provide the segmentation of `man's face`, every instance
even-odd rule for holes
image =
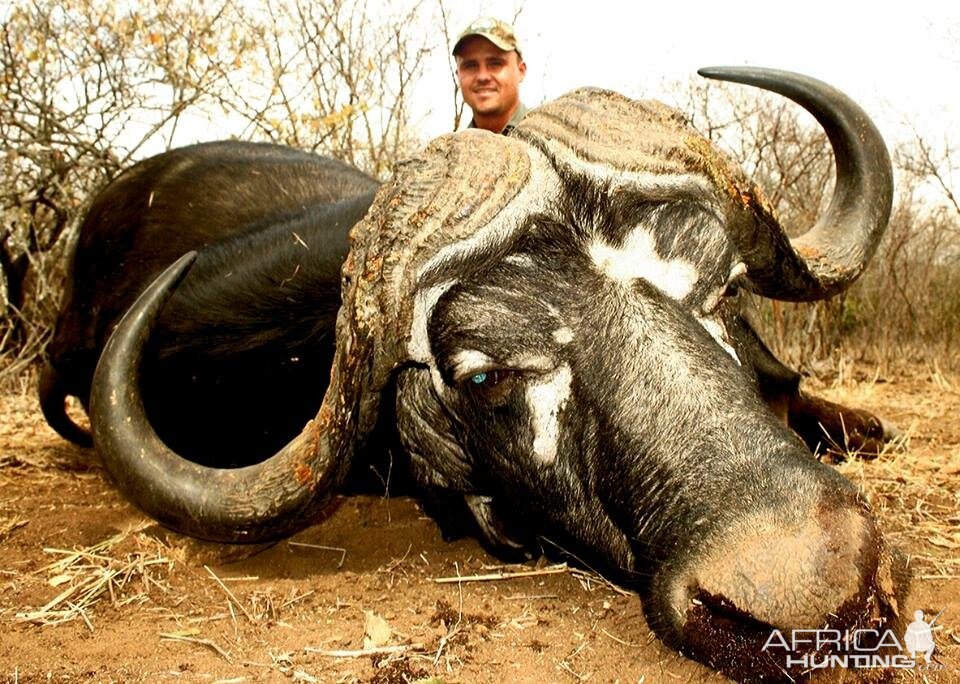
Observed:
[[[461,90],[466,103],[476,114],[489,115],[500,115],[511,111],[519,101],[518,89],[526,70],[526,65],[515,51],[505,52],[481,36],[471,36],[462,42],[457,57],[457,73]]]

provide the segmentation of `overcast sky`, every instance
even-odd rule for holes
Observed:
[[[901,122],[910,121],[927,136],[960,139],[960,3],[917,0],[869,3],[838,0],[703,2],[679,0],[638,1],[589,0],[572,3],[549,0],[488,0],[478,5],[461,3],[454,7],[453,32],[458,33],[477,13],[511,19],[520,3],[523,8],[515,24],[529,71],[521,90],[524,101],[532,106],[582,85],[606,87],[633,96],[662,97],[664,82],[686,80],[704,65],[768,66],[802,72],[828,82],[855,98],[871,115],[891,143],[910,134]],[[426,111],[425,93],[448,93],[450,80],[442,54],[434,53],[417,97]],[[451,121],[451,105],[444,99],[423,122],[427,138],[447,131]]]

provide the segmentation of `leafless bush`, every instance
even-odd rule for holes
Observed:
[[[267,140],[330,154],[383,178],[389,174],[395,162],[413,150],[419,142],[410,126],[408,106],[411,89],[431,48],[420,30],[421,2],[393,12],[376,3],[370,8],[366,0],[327,0],[321,3],[303,0],[282,4],[266,2],[236,18],[231,25],[253,39],[242,59],[221,75],[227,87],[217,104],[243,122],[241,137]]]
[[[38,358],[53,326],[70,245],[86,202],[102,185],[137,158],[170,147],[188,124],[216,119],[238,138],[279,142],[333,155],[382,177],[420,142],[410,121],[410,95],[434,42],[450,41],[449,15],[440,1],[440,26],[434,39],[422,34],[426,11],[418,0],[374,7],[365,0],[299,0],[279,4],[261,0],[215,0],[211,3],[167,0],[135,7],[93,0],[29,0],[7,10],[0,36],[0,383]],[[900,355],[939,357],[955,364],[960,311],[960,214],[955,186],[956,148],[949,140],[931,142],[919,136],[896,151],[898,193],[889,231],[870,269],[849,292],[827,301],[801,305],[761,302],[765,336],[784,359],[807,368],[843,353],[894,361]],[[699,82],[673,88],[678,106],[691,114],[694,124],[729,151],[762,184],[792,234],[810,225],[829,199],[833,175],[832,154],[818,126],[795,105],[740,88]],[[455,121],[461,112],[454,81]]]
[[[431,47],[428,37],[419,34],[418,2],[392,14],[361,0],[278,3],[219,0],[209,3],[169,0],[146,4],[110,3],[95,0],[33,0],[10,8],[0,33],[0,273],[0,381],[11,378],[40,355],[52,329],[70,246],[85,205],[96,190],[137,158],[169,148],[187,123],[214,120],[226,122],[232,135],[249,140],[269,140],[334,155],[381,177],[418,142],[410,136],[409,92]]]
[[[874,266],[859,282],[853,294],[858,310],[854,311],[859,339],[886,362],[903,358],[938,359],[951,366],[957,365],[958,335],[960,328],[960,214],[944,195],[934,196],[929,195],[930,179],[927,174],[919,175],[900,165],[898,198],[885,241]],[[915,145],[904,146],[911,152],[917,151]]]

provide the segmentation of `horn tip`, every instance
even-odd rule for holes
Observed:
[[[767,68],[744,66],[709,66],[697,69],[697,74],[708,79],[749,83],[756,79],[760,79],[778,74],[786,74],[789,73]]]

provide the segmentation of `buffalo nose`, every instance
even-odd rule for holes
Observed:
[[[902,588],[898,586],[896,556],[888,551],[869,511],[851,487],[801,498],[801,504],[791,507],[773,507],[743,515],[736,522],[718,527],[689,559],[680,565],[668,582],[669,637],[683,652],[738,679],[747,675],[758,681],[789,679],[780,653],[764,649],[776,629],[788,637],[796,630],[877,628],[897,623]]]
[[[860,507],[820,507],[809,515],[785,521],[780,511],[764,511],[745,517],[735,525],[726,529],[714,545],[695,561],[684,581],[676,586],[678,603],[698,600],[697,596],[729,606],[753,619],[770,625],[801,629],[814,629],[824,624],[841,607],[864,593],[876,569],[877,561],[878,535],[872,521]]]

